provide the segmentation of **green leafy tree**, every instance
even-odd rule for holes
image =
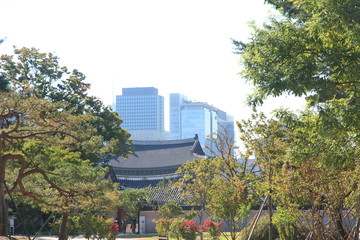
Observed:
[[[30,198],[35,202],[54,207],[56,207],[44,193],[46,189],[34,185],[34,180],[41,182],[38,178],[42,176],[43,186],[48,186],[50,195],[57,195],[64,201],[69,199],[83,203],[77,205],[87,207],[87,199],[95,199],[91,193],[84,197],[91,189],[94,194],[101,190],[100,172],[105,173],[97,168],[99,161],[105,162],[110,155],[127,155],[129,149],[127,149],[129,134],[120,127],[121,121],[117,115],[95,98],[87,95],[89,84],[84,83],[85,76],[76,70],[69,72],[66,67],[59,67],[58,58],[52,54],[41,53],[35,49],[21,48],[23,49],[15,49],[15,56],[4,55],[0,57],[2,78],[9,83],[8,92],[0,91],[2,102],[0,113],[1,132],[0,145],[0,181],[6,182],[5,172],[11,165],[13,182],[6,181],[12,185],[9,190]],[[78,181],[82,181],[88,173],[88,180],[92,180],[99,184],[91,183],[87,185],[75,184],[70,181],[71,176],[78,177]],[[51,165],[58,161],[57,157],[64,158],[61,154],[68,156],[70,163],[63,162],[55,168]],[[0,230],[2,234],[7,233],[3,218],[0,222]],[[103,186],[104,192],[113,190],[108,182]],[[66,225],[60,234],[61,239],[66,239]],[[76,171],[83,171],[85,175],[81,177],[73,175]],[[70,177],[56,178],[56,171]],[[98,178],[90,177],[92,172],[99,172]],[[58,145],[59,149],[54,150],[54,146]],[[51,155],[51,151],[58,152]],[[0,199],[0,205],[4,202]],[[0,206],[1,212],[4,206]],[[35,141],[36,145],[31,145]],[[0,219],[4,215],[0,214]]]
[[[159,215],[164,218],[167,219],[169,219],[177,217],[184,214],[184,212],[179,202],[172,200],[174,201],[170,201],[159,207]]]
[[[333,0],[314,1],[308,0],[267,0],[267,2],[275,6],[283,15],[273,18],[261,28],[253,26],[253,32],[250,43],[234,42],[242,58],[244,69],[241,76],[254,85],[255,91],[248,101],[255,106],[259,105],[269,96],[278,96],[282,94],[291,94],[297,96],[306,96],[310,107],[315,106],[313,110],[322,118],[321,123],[330,127],[349,132],[359,132],[359,126],[359,82],[360,71],[359,65],[360,45],[359,22],[360,16],[357,10],[358,1],[354,0],[337,1]]]
[[[318,239],[333,237],[341,239],[346,238],[350,233],[346,228],[342,211],[351,201],[357,207],[357,201],[352,197],[357,196],[357,162],[359,158],[358,139],[360,122],[358,117],[359,107],[359,78],[360,32],[358,4],[356,0],[337,1],[333,0],[312,1],[308,0],[266,0],[280,11],[280,16],[271,18],[262,28],[253,26],[253,33],[249,43],[234,42],[242,58],[244,69],[241,75],[253,85],[255,90],[249,98],[249,104],[255,107],[262,104],[268,96],[278,96],[284,94],[291,94],[297,96],[305,96],[308,102],[307,110],[297,115],[280,111],[278,117],[285,133],[283,139],[279,138],[284,154],[280,154],[275,166],[271,185],[278,204],[284,204],[287,210],[296,211],[297,207],[307,204],[311,207],[312,216],[301,217],[312,223],[308,228]],[[324,225],[323,220],[326,214],[333,220]],[[251,145],[265,136],[250,141]],[[275,159],[278,154],[269,152]],[[356,229],[356,235],[360,236]],[[323,212],[318,210],[324,208]]]
[[[90,119],[89,116],[75,116],[67,112],[58,111],[56,104],[52,104],[45,100],[34,97],[30,97],[25,101],[20,97],[12,92],[0,92],[1,97],[3,100],[0,112],[1,133],[0,142],[0,154],[1,158],[0,165],[0,179],[3,181],[0,187],[5,193],[4,184],[8,184],[11,192],[18,188],[24,196],[30,197],[34,195],[23,188],[24,179],[31,174],[42,174],[45,178],[46,172],[37,165],[28,162],[24,153],[23,148],[26,141],[30,139],[36,139],[47,144],[52,144],[71,149],[71,146],[76,146],[80,139],[90,137],[92,129],[88,124]],[[11,179],[14,181],[7,181],[6,175],[9,172],[10,168],[14,168],[10,173],[17,175]],[[0,229],[2,234],[6,234],[6,228],[4,228],[4,219],[0,220]],[[87,128],[88,126],[89,132],[83,132],[78,129]],[[4,211],[3,200],[0,203],[0,210]],[[3,199],[3,195],[0,193],[0,198]]]
[[[356,0],[337,1],[331,0],[318,1],[304,0],[296,0],[268,1],[276,7],[283,9],[284,17],[273,18],[262,28],[253,27],[253,34],[249,43],[235,42],[243,60],[244,70],[241,75],[256,87],[250,102],[256,105],[260,103],[268,96],[278,96],[285,93],[293,94],[297,96],[307,95],[309,100],[316,102],[322,102],[332,99],[346,98],[350,97],[356,99],[359,91],[359,58],[360,54],[359,13],[356,9]]]
[[[196,159],[192,161],[189,161],[181,166],[176,173],[182,175],[181,179],[173,186],[178,188],[181,195],[187,204],[191,206],[198,206],[200,209],[196,212],[199,220],[199,224],[202,224],[203,220],[203,216],[204,212],[208,212],[207,206],[211,200],[211,188],[213,188],[213,180],[218,172],[219,171],[219,167],[216,162],[209,158],[202,159]],[[202,233],[201,238],[202,240]]]
[[[175,187],[179,188],[182,196],[185,200],[188,205],[195,206],[199,206],[202,211],[207,211],[207,204],[209,203],[211,196],[210,192],[212,185],[212,181],[217,173],[219,168],[216,164],[216,162],[209,158],[205,158],[200,160],[196,159],[192,161],[189,161],[181,166],[176,173],[182,175],[181,179],[175,184]],[[198,216],[200,220],[200,223],[202,223],[202,215],[201,210]]]
[[[96,129],[96,133],[86,141],[82,141],[78,150],[82,152],[82,158],[89,159],[94,162],[105,161],[112,155],[127,155],[130,149],[128,147],[130,134],[125,130],[121,128],[122,120],[118,117],[117,113],[112,111],[109,107],[106,106],[98,99],[87,94],[91,84],[85,82],[86,76],[76,69],[69,71],[67,67],[60,65],[58,57],[51,53],[43,53],[34,48],[22,48],[20,49],[14,48],[14,55],[3,55],[0,60],[3,79],[9,82],[13,92],[26,93],[21,95],[25,99],[30,96],[47,100],[58,105],[59,109],[71,111],[73,115],[82,115],[87,114],[93,116],[92,127]]]
[[[316,113],[307,112],[299,116],[286,112],[280,112],[282,118],[286,119],[286,123],[287,127],[292,134],[288,136],[291,140],[287,156],[289,166],[282,169],[279,173],[282,177],[277,179],[280,186],[290,185],[294,188],[280,189],[288,201],[299,206],[307,204],[311,206],[311,215],[304,212],[300,212],[302,218],[314,223],[307,228],[317,236],[325,238],[332,236],[339,238],[343,238],[352,232],[346,226],[347,220],[342,210],[357,207],[358,203],[357,195],[358,189],[358,171],[357,167],[360,154],[358,146],[359,140],[356,134],[344,130],[344,124],[334,128],[329,126],[327,122],[323,122],[324,118]],[[355,213],[347,216],[356,219],[360,218],[356,209]],[[324,224],[324,217],[328,217],[332,220]],[[328,111],[328,115],[332,114]],[[335,121],[331,121],[332,125]]]
[[[223,129],[212,138],[213,144],[217,150],[213,152],[215,158],[212,160],[217,162],[217,166],[220,167],[216,176],[212,182],[213,186],[211,190],[211,194],[212,196],[207,207],[211,214],[211,217],[218,220],[222,220],[230,228],[230,236],[224,235],[227,239],[229,238],[234,240],[238,238],[239,232],[245,225],[245,219],[249,216],[252,206],[257,203],[258,197],[250,185],[255,185],[258,177],[254,173],[254,169],[248,160],[248,156],[246,154],[241,155],[233,139],[229,138],[226,129]]]
[[[293,239],[304,235],[298,231],[305,231],[317,238],[322,239],[333,237],[341,239],[351,234],[352,230],[345,227],[348,220],[343,213],[343,209],[351,209],[358,206],[357,192],[358,192],[357,162],[359,158],[358,140],[357,136],[341,129],[329,127],[328,123],[323,122],[324,118],[317,113],[305,112],[300,116],[286,111],[278,111],[279,120],[267,119],[262,115],[250,121],[244,121],[239,125],[244,143],[247,149],[256,156],[257,165],[261,171],[259,175],[263,180],[254,185],[259,193],[271,196],[277,208],[282,209],[275,214],[275,227],[283,239]],[[348,217],[358,219],[357,210]],[[304,211],[304,208],[309,208],[309,211]],[[326,222],[326,217],[332,220]],[[273,222],[269,223],[270,230]],[[272,206],[269,201],[268,206]]]
[[[179,225],[181,221],[184,221],[182,219],[178,218],[179,216],[184,214],[184,212],[179,202],[178,202],[174,200],[167,202],[158,208],[159,214],[162,218],[153,221],[156,225],[156,230],[159,234],[168,236],[170,230],[175,230],[174,227]],[[172,237],[178,238],[180,234],[176,233],[173,233],[174,236]]]
[[[256,177],[253,173],[253,169],[249,166],[247,160],[239,161],[237,156],[236,147],[233,139],[228,138],[226,132],[216,134],[212,139],[213,145],[217,149],[213,152],[214,158],[209,158],[187,162],[177,171],[183,175],[177,186],[181,188],[181,191],[186,202],[193,205],[201,206],[203,211],[206,211],[211,217],[211,218],[224,221],[230,229],[230,237],[224,235],[226,238],[237,239],[239,230],[244,227],[244,221],[248,216],[253,205],[257,201],[250,183],[255,181]]]
[[[132,220],[136,219],[139,226],[139,216],[141,208],[142,207],[144,206],[149,189],[147,188],[143,188],[145,189],[128,190],[124,190],[120,191],[119,196],[120,200],[119,205],[119,207],[125,211],[126,217],[128,219],[132,219]]]
[[[288,165],[288,161],[286,159],[289,143],[289,134],[288,130],[283,122],[275,119],[269,119],[262,113],[258,114],[254,113],[251,119],[242,121],[237,123],[240,133],[240,138],[246,150],[245,155],[254,157],[254,167],[259,170],[256,175],[259,181],[253,181],[252,184],[256,193],[260,196],[266,197],[268,210],[268,234],[269,238],[273,238],[274,229],[273,228],[273,205],[280,206],[284,204],[281,197],[279,197],[278,192],[285,186],[278,184],[277,180],[282,178],[279,173],[283,167]],[[290,229],[293,226],[293,222],[290,222],[290,217],[288,222],[284,223],[284,225],[288,225]]]

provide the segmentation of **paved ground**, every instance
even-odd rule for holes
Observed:
[[[36,237],[36,239],[41,240],[56,240],[59,238],[52,236],[38,236],[40,237]],[[124,238],[118,237],[115,239],[120,240],[124,239],[131,240],[146,240],[146,238],[130,238],[128,237]],[[69,240],[87,240],[86,238],[80,237],[76,237],[72,238],[69,238]]]
[[[56,240],[59,238],[56,236],[38,236],[34,239],[41,240]],[[126,239],[129,240],[147,240],[152,238],[138,238],[134,237],[134,238],[127,236],[126,238],[124,237],[119,236],[115,239],[120,240]],[[15,240],[28,240],[30,239],[26,236],[13,236],[11,237]],[[77,237],[73,237],[75,238],[69,237],[69,240],[87,240],[86,238],[79,236]],[[9,240],[9,238],[0,236],[0,240]],[[33,236],[31,236],[31,239],[33,239]]]

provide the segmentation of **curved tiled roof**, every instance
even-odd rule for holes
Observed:
[[[150,193],[148,197],[151,202],[156,205],[161,205],[169,201],[175,200],[176,201],[182,203],[183,201],[178,188],[174,188],[173,185],[181,176],[173,175],[168,179],[160,178],[145,178],[141,179],[141,178],[134,179],[130,178],[122,178],[118,180],[122,189],[140,189],[150,187],[149,189]]]
[[[138,180],[129,178],[131,179],[120,179],[119,181],[121,185],[122,188],[139,189],[149,187],[156,187],[159,183],[160,182],[164,180],[162,179],[142,179]]]
[[[134,175],[138,175],[140,170],[144,170],[142,175],[155,175],[153,174],[145,174],[152,169],[160,170],[164,168],[164,173],[168,173],[166,170],[173,172],[181,165],[190,160],[205,158],[205,156],[197,137],[194,138],[178,140],[156,141],[133,141],[133,152],[127,159],[120,157],[110,159],[110,163],[117,175],[122,175],[120,171],[134,171]]]

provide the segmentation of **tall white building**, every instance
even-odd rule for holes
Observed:
[[[164,129],[164,97],[159,95],[158,94],[158,89],[153,87],[140,87],[136,88],[122,88],[122,95],[116,95],[116,110],[123,122],[122,127],[128,130],[132,134],[131,139],[138,140],[164,140],[166,136]]]
[[[213,146],[213,142],[208,140],[214,135],[226,131],[227,137],[234,140],[234,118],[225,112],[206,103],[202,102],[196,102],[188,101],[186,97],[178,93],[170,93],[170,138],[174,140],[188,138],[197,134],[200,142],[202,146],[208,146],[211,150],[216,152],[215,146]],[[204,151],[208,156],[212,155],[210,150],[209,150],[204,147]]]

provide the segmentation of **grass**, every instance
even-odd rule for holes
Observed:
[[[141,234],[137,235],[122,235],[118,236],[118,238],[123,239],[130,238],[134,238],[144,240],[158,240],[158,234]],[[209,239],[207,236],[206,232],[204,235],[204,240]],[[220,240],[226,240],[226,238],[225,237],[221,235]],[[201,239],[200,238],[198,235],[197,240]],[[175,240],[176,239],[170,238],[168,239],[173,240]],[[227,236],[229,237],[230,236],[227,232]]]
[[[150,240],[158,240],[158,234],[154,233],[150,234],[149,232],[149,234],[145,234],[127,235],[118,235],[117,239],[125,239],[130,238],[128,239],[133,239]],[[15,240],[29,240],[27,236],[12,236],[12,239]],[[9,238],[5,237],[0,237],[0,240],[9,240]],[[221,235],[220,240],[226,240],[226,239],[223,235],[222,237]],[[204,238],[205,240],[208,239],[205,233]],[[197,240],[201,239],[200,238],[198,235]],[[54,236],[55,239],[58,239],[56,238],[58,237]],[[69,237],[70,240],[73,238]],[[176,239],[172,239],[170,240],[174,240]]]

